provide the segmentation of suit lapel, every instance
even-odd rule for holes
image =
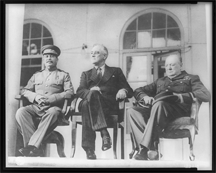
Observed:
[[[95,68],[96,67],[93,67],[90,79],[91,80],[95,82],[97,81],[97,72]]]
[[[114,71],[113,72],[113,68],[109,67],[110,66],[105,65],[105,69],[104,74],[100,82],[101,83],[99,84],[104,83],[109,80],[112,75]]]

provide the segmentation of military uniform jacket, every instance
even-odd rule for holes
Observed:
[[[147,95],[153,97],[162,92],[164,92],[168,91],[176,93],[181,94],[183,99],[183,103],[186,107],[190,107],[192,100],[191,94],[198,99],[199,102],[206,102],[210,101],[210,93],[200,80],[199,76],[197,75],[192,75],[185,72],[187,71],[182,71],[181,74],[171,79],[166,76],[158,79],[151,84],[138,88],[134,91],[134,97],[138,100],[142,99],[143,97]]]
[[[77,90],[77,96],[83,99],[87,99],[88,96],[91,88],[94,86],[98,86],[100,89],[103,97],[106,103],[109,107],[113,109],[117,109],[118,107],[118,103],[116,100],[116,95],[119,90],[123,88],[127,90],[127,97],[129,98],[133,96],[133,91],[131,87],[129,85],[121,69],[116,67],[110,67],[106,65],[105,64],[105,69],[104,74],[100,82],[97,85],[97,73],[95,68],[92,69],[88,71],[83,72],[81,76],[80,85]]]
[[[34,103],[42,109],[45,109],[51,106],[56,106],[62,108],[63,104],[63,101],[66,95],[71,98],[74,93],[74,90],[71,81],[69,74],[69,73],[63,71],[59,69],[49,72],[49,71],[45,69],[35,73],[30,79],[27,84],[22,91],[22,95],[28,99],[31,103]],[[51,105],[45,106],[40,106],[35,102],[35,98],[37,95],[41,95],[46,97]]]

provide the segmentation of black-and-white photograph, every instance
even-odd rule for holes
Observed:
[[[212,170],[212,58],[212,2],[199,2],[195,4],[132,4],[90,3],[46,4],[34,3],[5,5],[5,63],[6,99],[5,132],[6,168],[12,168],[107,168],[195,168],[199,170]]]

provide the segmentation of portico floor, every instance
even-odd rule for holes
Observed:
[[[44,168],[48,167],[55,168],[105,168],[196,168],[199,170],[207,170],[211,169],[211,167],[210,163],[206,162],[190,161],[139,161],[131,159],[126,160],[118,159],[99,159],[95,160],[79,159],[71,158],[41,157],[8,157],[6,161],[7,164],[6,167],[13,167],[20,168],[18,167],[31,168],[31,167],[38,168]]]

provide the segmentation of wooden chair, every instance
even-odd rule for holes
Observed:
[[[53,130],[58,126],[67,126],[70,124],[69,119],[68,121],[70,115],[69,112],[70,107],[68,106],[69,102],[72,99],[66,97],[64,101],[64,104],[60,115],[57,121],[49,127],[41,144],[42,144],[42,148],[44,149],[46,148],[46,144],[51,143],[55,143],[57,146],[57,150],[59,157],[66,157],[65,153],[64,152],[64,137],[58,132]],[[19,100],[19,107],[22,107],[29,104],[28,100],[24,97],[22,95],[18,95],[14,98],[18,100]],[[41,120],[41,117],[35,117],[34,116],[33,121],[36,127],[38,126]]]
[[[124,127],[120,124],[119,120],[119,116],[123,115],[122,116],[122,117],[124,116],[125,106],[125,100],[124,100],[120,102],[119,103],[120,114],[122,115],[112,115],[112,125],[109,125],[108,123],[108,128],[113,128],[113,149],[114,159],[117,159],[117,151],[116,153],[117,144],[118,128],[121,128],[121,159],[124,159]],[[78,106],[78,98],[76,98],[72,101],[71,105],[71,109],[72,117],[71,115],[72,127],[72,146],[71,157],[74,157],[75,152],[76,148],[76,134],[77,124],[82,124],[82,115],[80,111],[79,113]]]
[[[189,140],[190,151],[190,155],[189,157],[191,161],[195,160],[195,156],[193,150],[193,146],[195,138],[195,135],[198,134],[198,112],[201,105],[201,103],[195,98],[193,98],[193,100],[191,108],[191,113],[190,117],[182,117],[177,119],[170,123],[166,129],[159,135],[159,140],[153,144],[155,145],[155,146],[158,150],[159,156],[158,154],[159,160],[160,160],[162,156],[161,153],[160,141],[164,138],[169,139],[179,139],[188,138]],[[131,134],[132,147],[132,151],[129,155],[130,160],[132,158],[136,150],[138,150],[138,148],[135,148],[134,141],[134,140]]]
[[[160,143],[161,139],[165,138],[168,139],[181,139],[182,143],[183,142],[183,138],[188,138],[189,141],[190,153],[189,157],[191,161],[193,161],[195,160],[195,156],[193,151],[193,147],[195,138],[195,135],[198,134],[198,112],[201,105],[201,103],[195,98],[193,98],[193,102],[191,108],[191,116],[189,117],[182,117],[177,119],[170,123],[166,129],[160,134],[159,139],[159,145],[160,147]],[[159,147],[159,153],[161,153],[161,148]],[[159,154],[159,160],[161,157],[160,156]]]

